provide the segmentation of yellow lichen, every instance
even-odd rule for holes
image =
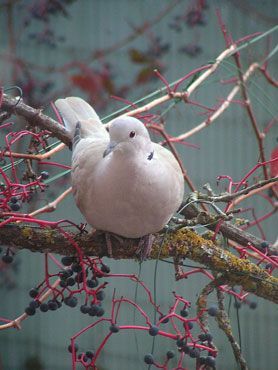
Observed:
[[[48,244],[54,244],[54,240],[53,235],[54,237],[54,231],[51,229],[48,228],[44,229],[44,236]]]
[[[31,239],[33,234],[33,232],[32,228],[28,227],[24,227],[21,232],[23,237],[27,239]]]

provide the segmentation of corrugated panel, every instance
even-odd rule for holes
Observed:
[[[42,46],[35,46],[26,39],[18,47],[18,55],[27,58],[32,62],[47,66],[54,63],[59,66],[72,59],[74,55],[79,58],[85,57],[89,50],[111,46],[117,41],[125,38],[132,30],[131,25],[141,25],[145,20],[155,17],[168,2],[164,1],[157,2],[128,0],[114,1],[87,0],[77,2],[69,7],[70,19],[55,18],[55,27],[59,33],[67,35],[66,44],[52,51]],[[188,172],[198,187],[208,181],[214,186],[216,177],[220,174],[229,174],[236,179],[240,178],[253,166],[258,154],[253,132],[245,112],[239,106],[235,105],[207,130],[201,132],[188,141],[198,145],[200,149],[178,146]],[[210,3],[210,9],[207,13],[208,25],[204,28],[197,31],[188,29],[181,34],[169,31],[167,19],[156,24],[150,32],[170,41],[171,50],[162,60],[169,66],[165,74],[169,81],[175,80],[193,69],[214,59],[225,46],[215,16],[215,4],[220,7],[224,18],[235,39],[257,31],[263,31],[273,26],[270,21],[258,15],[265,14],[271,17],[276,1],[266,1],[256,2],[257,19],[252,13],[253,18],[249,17],[240,6],[234,6],[232,1],[215,1]],[[79,315],[79,311],[64,307],[61,312],[39,314],[24,322],[22,331],[0,332],[0,351],[5,370],[22,370],[26,356],[36,355],[40,357],[46,370],[54,369],[61,370],[70,368],[70,357],[66,350],[70,337],[80,329],[90,323],[90,319]],[[240,310],[243,350],[252,370],[268,369],[273,370],[277,368],[275,357],[275,324],[278,317],[272,305],[260,300],[257,311],[250,311],[247,306]],[[136,349],[134,334],[130,333],[121,333],[109,342],[101,358],[102,369],[116,370],[141,369],[146,368],[142,360],[145,353],[150,351],[152,339],[138,332],[139,354]],[[43,275],[43,257],[22,251],[17,257],[22,262],[17,279],[18,287],[12,292],[1,291],[1,316],[15,317],[21,312],[29,301],[27,293],[34,283],[40,280]],[[167,264],[160,263],[158,271],[157,297],[162,308],[166,310],[172,302],[168,292],[175,290],[194,303],[196,299],[196,293],[207,281],[199,275],[178,283],[174,282],[173,269]],[[203,116],[198,116],[199,109],[181,103],[166,117],[172,133],[184,132],[203,120]],[[148,38],[141,36],[110,55],[111,61],[116,67],[118,81],[131,81],[138,67],[127,65],[126,54],[129,47],[147,48]],[[252,97],[259,97],[265,104],[258,104],[257,115],[260,122],[265,123],[271,118],[264,106],[270,107],[274,116],[277,112],[272,87],[264,85],[264,92],[260,92],[257,86],[252,87]],[[211,323],[216,342],[221,352],[218,362],[218,369],[232,370],[236,368],[231,350],[226,340],[217,329],[215,325]],[[213,77],[193,96],[205,104],[214,104],[220,93]],[[192,41],[192,37],[198,38],[204,53],[194,60],[177,52],[178,48],[185,43]],[[50,218],[56,219],[65,217],[65,212],[72,215],[72,219],[78,222],[82,218],[74,206],[71,197]],[[138,266],[135,262],[107,261],[114,272],[137,272]],[[142,268],[142,277],[149,286],[153,287],[154,262],[145,262]],[[6,20],[3,8],[1,8],[1,38],[0,51],[5,51],[7,47]],[[134,285],[123,280],[115,283],[118,296],[127,292],[133,297]],[[97,343],[96,333],[92,331],[81,339],[80,344],[84,349],[94,347]],[[0,61],[1,68],[0,75],[6,85],[14,84],[7,78],[10,67],[6,62]],[[142,96],[155,88],[138,87],[127,97],[130,99]],[[265,231],[273,240],[276,236],[274,222],[265,222]],[[157,342],[156,349],[161,355],[172,347],[163,340]],[[183,1],[171,15],[177,15],[188,6],[189,2]],[[125,309],[122,315],[126,320],[132,320],[133,316],[132,310]],[[16,12],[15,17],[19,32],[22,19],[20,11]],[[267,149],[274,146],[274,138],[268,138]],[[113,111],[115,104],[112,102],[103,114]],[[145,306],[145,298],[139,293],[138,302]],[[108,330],[104,327],[98,330],[97,335],[104,334]],[[232,321],[236,332],[235,314],[233,310]],[[107,303],[112,292],[112,287],[108,289]],[[63,77],[55,75],[57,85]],[[223,67],[223,76],[227,76],[227,70]],[[271,103],[266,100],[264,93],[271,99]],[[93,66],[100,67],[99,63],[94,61]],[[249,55],[245,52],[245,63]],[[253,10],[254,2],[249,2]],[[243,7],[247,2],[241,2]],[[272,60],[273,71],[275,66]],[[155,82],[156,87],[161,85]],[[39,27],[37,22],[34,27]]]

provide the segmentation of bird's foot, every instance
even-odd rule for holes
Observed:
[[[136,251],[136,254],[141,262],[147,259],[150,255],[155,236],[151,234],[149,234],[140,238],[140,240],[138,244],[138,247]]]
[[[116,234],[109,232],[104,232],[105,236],[106,243],[108,256],[111,258],[113,258],[112,247],[111,237],[113,237],[118,241],[120,245],[123,245],[123,238],[120,236]]]

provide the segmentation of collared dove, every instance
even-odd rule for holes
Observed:
[[[88,223],[98,230],[109,232],[128,238],[139,238],[157,232],[163,228],[177,210],[183,200],[184,186],[183,175],[178,163],[170,151],[151,141],[149,134],[143,123],[136,118],[125,116],[118,117],[111,122],[108,132],[93,108],[81,98],[75,97],[69,97],[65,99],[58,99],[55,103],[64,121],[66,128],[71,134],[73,138],[72,173],[72,184],[74,197],[78,207]]]

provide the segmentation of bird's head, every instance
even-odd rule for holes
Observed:
[[[104,157],[115,150],[118,149],[126,151],[142,151],[148,153],[152,151],[152,143],[148,131],[142,122],[136,118],[132,117],[124,116],[126,117],[119,117],[112,121],[109,127],[109,131],[110,141],[107,148],[104,153]]]

